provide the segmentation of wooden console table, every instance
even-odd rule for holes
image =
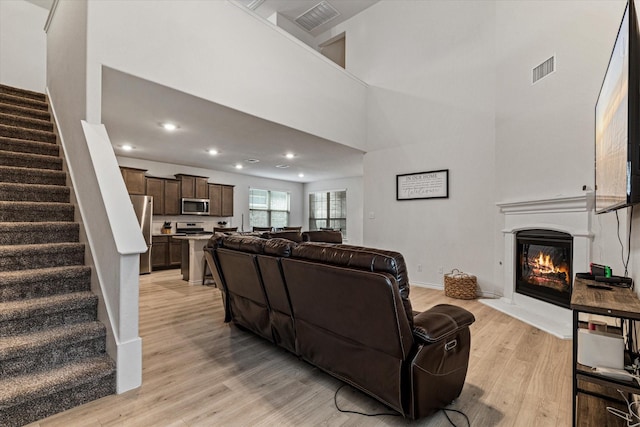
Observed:
[[[573,313],[573,368],[572,425],[577,427],[578,415],[578,394],[591,396],[611,402],[618,390],[633,394],[640,394],[640,387],[636,381],[623,381],[613,379],[594,373],[590,368],[577,363],[578,337],[578,331],[580,327],[586,327],[586,322],[580,322],[579,313],[593,314],[626,320],[640,320],[640,301],[632,289],[614,287],[610,290],[591,288],[586,285],[606,285],[606,284],[584,279],[575,278],[572,291],[571,306]],[[585,421],[581,419],[579,425],[607,425],[607,422],[601,422],[591,419]],[[614,328],[613,332],[610,327],[609,332],[622,334],[622,328]],[[588,416],[598,416],[600,411],[592,411]],[[603,405],[604,414],[602,414],[603,419],[609,415]],[[582,388],[579,383],[585,384]],[[606,393],[607,390],[614,393]],[[623,421],[622,425],[627,425]]]

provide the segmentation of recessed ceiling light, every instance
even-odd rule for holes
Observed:
[[[235,167],[237,169],[242,169],[243,167],[243,165],[241,164],[236,164]]]
[[[290,167],[289,166],[289,165],[284,164],[280,164],[275,166],[277,168],[285,169]]]
[[[215,155],[219,154],[219,151],[215,149],[210,149],[206,151],[211,155]]]
[[[293,159],[295,156],[296,155],[292,153],[288,153],[284,156],[288,159]]]
[[[304,176],[304,174],[303,173],[299,173],[298,176],[299,178],[303,178]]]
[[[128,151],[134,150],[133,149],[134,147],[132,145],[128,144],[124,144],[120,146],[123,150]]]
[[[248,160],[244,160],[248,163],[257,163],[261,161],[258,159],[246,159]]]
[[[178,129],[178,127],[177,125],[172,123],[166,122],[167,123],[162,123],[161,125],[165,130],[169,131],[173,131],[177,129]]]

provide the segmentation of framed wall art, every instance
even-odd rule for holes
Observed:
[[[444,198],[449,198],[448,186],[449,182],[449,169],[406,174],[396,175],[396,200],[400,201],[421,199]]]

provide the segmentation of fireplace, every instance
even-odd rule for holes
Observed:
[[[515,292],[566,308],[570,307],[572,280],[572,255],[573,239],[570,234],[551,230],[532,229],[516,232],[517,255],[515,259]]]

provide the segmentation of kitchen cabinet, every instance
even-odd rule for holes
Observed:
[[[180,182],[176,180],[151,177],[147,177],[146,182],[146,194],[153,197],[153,215],[176,215],[180,214]]]
[[[182,174],[176,174],[175,177],[180,181],[181,187],[181,198],[190,198],[205,199],[209,197],[208,192],[208,178],[204,177],[194,176]]]
[[[170,238],[169,251],[169,265],[173,267],[181,267],[182,249],[182,241]]]
[[[221,212],[223,217],[228,217],[233,216],[233,190],[234,192],[233,186],[223,185],[222,188],[222,201]]]
[[[129,194],[136,195],[145,195],[145,174],[146,170],[139,169],[135,168],[124,167],[120,167],[121,173],[123,177],[124,182]]]
[[[153,215],[164,215],[164,189],[165,191],[164,179],[160,178],[146,177],[146,194],[153,197]]]
[[[217,184],[209,184],[210,216],[223,217],[228,217],[233,216],[233,197],[234,187],[229,185]]]
[[[157,270],[178,267],[181,265],[181,249],[182,245],[180,240],[173,239],[171,236],[152,236],[152,268]]]
[[[154,270],[167,268],[168,264],[167,254],[169,249],[169,236],[153,236],[152,239],[151,257],[152,269]]]
[[[180,181],[169,179],[165,179],[164,202],[164,215],[178,215],[181,213],[180,204]]]

